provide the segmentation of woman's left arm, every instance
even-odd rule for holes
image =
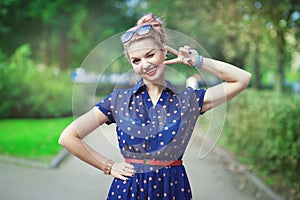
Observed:
[[[219,84],[215,86],[208,88],[204,97],[204,101],[202,111],[204,112],[209,110],[231,99],[237,95],[242,91],[249,85],[252,75],[248,72],[232,65],[224,62],[211,59],[207,58],[203,58],[203,64],[200,69],[208,72],[216,76],[225,81],[225,82]]]
[[[199,67],[200,70],[204,70],[216,76],[225,81],[222,83],[212,87],[208,88],[204,97],[203,107],[201,111],[204,112],[209,110],[231,99],[237,95],[249,85],[252,75],[248,72],[232,65],[224,62],[208,58],[203,57],[199,57],[198,52],[188,46],[180,47],[178,51],[166,45],[165,46],[165,50],[177,55],[177,58],[166,60],[163,64],[167,64],[183,63],[190,66],[195,66],[198,61],[203,60],[197,65],[202,64]]]

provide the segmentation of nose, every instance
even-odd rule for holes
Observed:
[[[142,59],[141,61],[143,69],[148,69],[150,66],[150,64],[147,59]]]

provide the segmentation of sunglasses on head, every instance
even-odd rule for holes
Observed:
[[[151,26],[153,25],[148,24],[146,25],[141,26],[135,30],[131,31],[128,31],[121,36],[121,42],[124,43],[128,42],[134,35],[135,34],[137,34],[139,36],[145,35],[149,33],[153,27]]]

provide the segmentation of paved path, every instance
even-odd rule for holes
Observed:
[[[0,199],[3,200],[81,200],[104,200],[106,196],[112,177],[106,176],[102,173],[79,160],[73,156],[69,156],[57,169],[51,169],[32,167],[28,167],[4,162],[0,162]],[[192,188],[194,200],[204,199],[208,200],[254,200],[252,192],[238,190],[239,182],[236,176],[224,167],[224,164],[216,159],[216,156],[211,154],[204,159],[198,159],[199,140],[196,136],[189,147],[184,158],[184,162],[188,173]],[[113,133],[115,127],[111,126],[103,126],[97,131],[86,138],[86,141],[97,150],[101,151],[105,155],[115,160],[121,160],[119,152],[116,146],[116,140]]]

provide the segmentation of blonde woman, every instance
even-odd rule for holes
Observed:
[[[251,78],[251,74],[230,64],[201,56],[196,50],[185,45],[177,50],[165,45],[166,36],[162,27],[162,22],[151,13],[141,18],[136,25],[123,34],[121,38],[125,53],[135,73],[141,77],[140,81],[133,87],[128,89],[116,89],[107,97],[101,101],[90,111],[74,121],[64,130],[59,139],[59,143],[80,159],[101,170],[106,174],[115,177],[109,190],[107,199],[192,199],[191,187],[182,160],[183,156],[198,117],[205,112],[233,98],[248,86]],[[179,91],[169,82],[165,78],[165,66],[176,63],[183,63],[190,67],[195,67],[200,70],[204,70],[224,80],[225,82],[207,89],[195,89],[188,87],[183,91]],[[120,151],[125,160],[122,161],[113,161],[93,149],[83,142],[83,138],[104,123],[116,123],[116,132],[118,139]],[[165,60],[168,52],[175,54],[177,58],[170,60]]]

